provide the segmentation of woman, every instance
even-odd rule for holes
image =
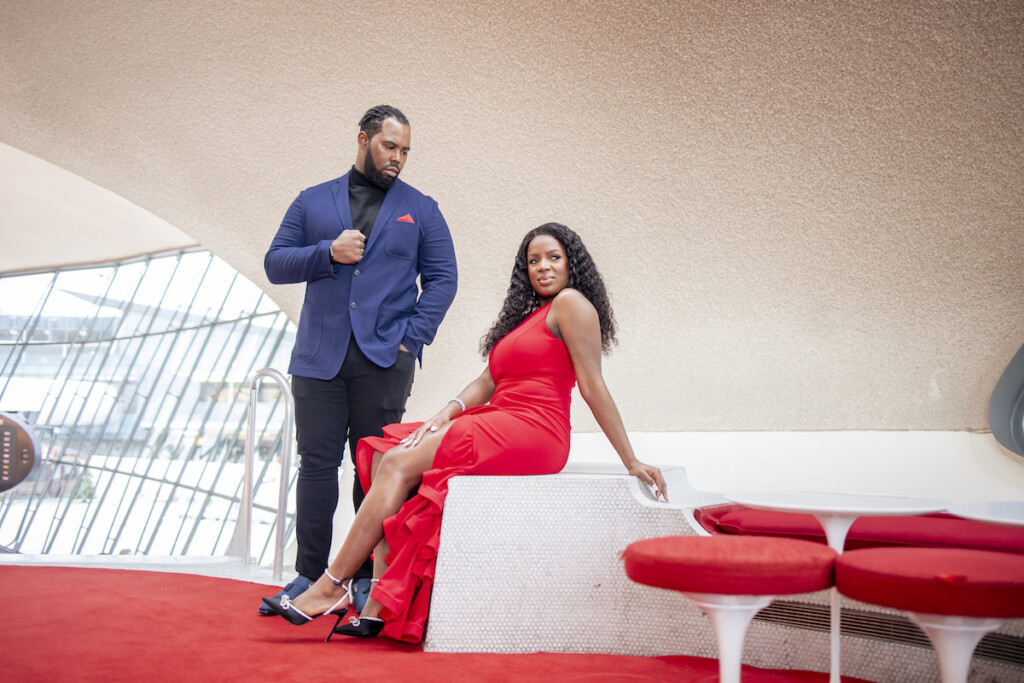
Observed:
[[[655,489],[655,495],[667,500],[665,482],[659,469],[636,460],[614,401],[603,380],[600,359],[615,340],[615,322],[601,277],[579,236],[562,224],[548,223],[528,232],[519,249],[505,303],[497,321],[480,343],[489,367],[425,423],[386,426],[383,437],[361,439],[356,456],[362,485],[368,493],[335,560],[313,586],[295,599],[262,599],[276,612],[298,626],[324,614],[341,614],[348,608],[350,577],[373,548],[376,581],[361,615],[332,632],[371,638],[382,632],[395,639],[420,642],[427,617],[443,504],[449,478],[456,475],[551,474],[563,469],[569,453],[569,402],[574,383],[628,471]]]

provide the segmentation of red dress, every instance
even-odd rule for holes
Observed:
[[[421,642],[428,613],[441,524],[441,515],[450,477],[458,475],[531,475],[556,473],[564,467],[568,457],[570,437],[569,407],[571,390],[575,384],[575,373],[566,345],[552,334],[545,323],[550,304],[541,307],[495,345],[489,357],[489,368],[496,387],[489,404],[469,408],[455,417],[436,451],[432,469],[424,473],[418,492],[384,523],[385,537],[390,546],[387,569],[373,590],[373,597],[383,605],[384,635],[409,642]],[[373,451],[385,452],[418,427],[422,423],[392,424],[384,428],[384,437],[362,438],[357,447],[358,470],[364,490],[370,489],[368,480]]]

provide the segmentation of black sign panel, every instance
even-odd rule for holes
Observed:
[[[0,492],[4,492],[13,488],[19,484],[28,476],[39,457],[40,451],[38,442],[27,425],[19,419],[6,413],[0,412]]]

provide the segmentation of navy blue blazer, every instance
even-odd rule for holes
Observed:
[[[351,334],[367,357],[382,368],[394,364],[401,344],[416,357],[422,359],[422,347],[432,341],[458,289],[456,258],[449,229],[435,201],[397,178],[386,194],[360,262],[353,264],[331,264],[329,245],[345,229],[352,229],[347,175],[302,191],[289,207],[265,257],[265,273],[272,284],[307,283],[289,370],[289,374],[320,379],[332,379],[342,367]]]

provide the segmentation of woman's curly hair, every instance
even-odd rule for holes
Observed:
[[[528,232],[524,238],[518,250],[506,298],[496,321],[481,341],[480,348],[482,355],[486,358],[495,345],[540,306],[539,299],[530,282],[527,261],[527,250],[532,240],[540,235],[550,235],[559,242],[565,252],[568,263],[569,277],[568,286],[579,291],[594,305],[599,317],[603,352],[607,353],[616,341],[616,325],[613,312],[603,280],[587,249],[578,235],[565,225],[553,222],[544,224]]]

